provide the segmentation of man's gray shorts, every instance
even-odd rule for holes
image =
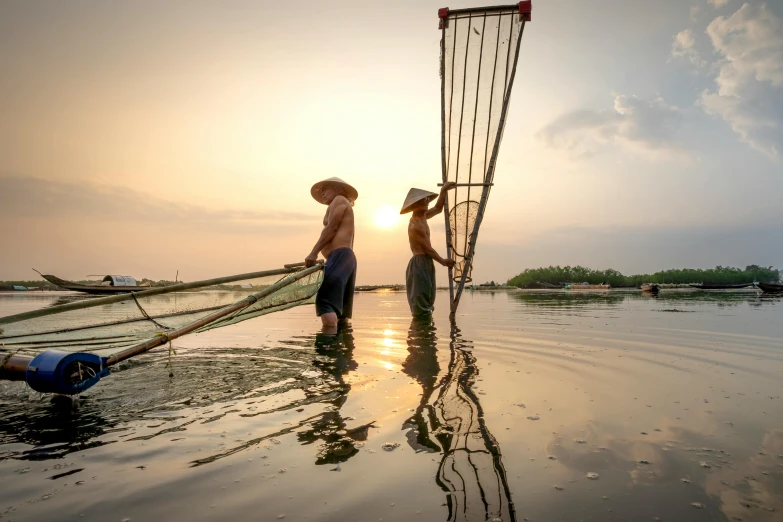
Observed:
[[[434,261],[431,257],[424,255],[415,255],[411,259],[408,265],[406,273],[406,288],[407,296],[411,312],[414,317],[419,317],[424,315],[431,314],[434,309],[434,305],[436,289],[436,285]]]

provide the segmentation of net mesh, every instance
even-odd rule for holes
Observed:
[[[9,353],[33,354],[52,349],[75,352],[88,352],[104,356],[111,355],[168,331],[183,327],[258,293],[292,276],[287,274],[241,280],[226,284],[209,285],[196,289],[151,296],[137,295],[127,300],[8,323],[0,324],[0,356]],[[251,318],[313,302],[322,280],[322,271],[318,270],[289,283],[243,308],[208,323],[195,331],[200,332],[237,323]],[[60,299],[55,305],[93,298],[70,294]]]
[[[442,49],[441,58],[443,126],[443,179],[459,184],[449,195],[449,214],[447,240],[451,248],[451,257],[457,264],[454,274],[454,281],[470,281],[472,258],[471,244],[475,242],[483,211],[494,175],[494,165],[502,135],[524,22],[520,21],[519,9],[517,5],[504,8],[492,8],[450,13],[442,26]]]
[[[468,250],[470,239],[470,235],[473,231],[478,211],[479,205],[477,201],[470,200],[461,202],[455,205],[449,213],[449,221],[451,230],[454,231],[452,237],[453,242],[452,257],[455,261],[454,272],[454,280],[459,281],[465,272],[466,283],[472,281],[471,274],[472,266],[466,263],[465,254]]]

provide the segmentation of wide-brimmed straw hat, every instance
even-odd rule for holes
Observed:
[[[429,202],[438,197],[438,194],[421,189],[411,188],[408,193],[402,208],[400,214],[404,214],[411,211],[413,205],[423,200]]]
[[[358,198],[358,192],[354,187],[337,177],[331,177],[331,178],[315,183],[311,189],[311,194],[314,199],[320,203],[323,203],[320,197],[322,188],[328,185],[332,185],[339,186],[343,191],[344,196],[353,201]]]

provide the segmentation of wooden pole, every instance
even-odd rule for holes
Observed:
[[[490,183],[457,183],[453,186],[458,187],[479,186],[491,186],[494,184]],[[440,183],[436,186],[442,186],[446,183]]]
[[[233,304],[225,307],[185,326],[170,331],[164,332],[153,338],[138,345],[129,348],[111,356],[107,360],[107,366],[109,366],[143,353],[173,340],[232,313],[252,305],[261,299],[323,268],[320,263],[312,267],[307,268],[285,278],[259,292]]]
[[[448,180],[446,149],[445,118],[445,62],[446,58],[445,49],[445,45],[446,29],[447,23],[442,23],[441,53],[440,73],[441,79],[441,145],[442,167],[442,180],[445,184]],[[444,211],[445,223],[446,251],[448,260],[452,258],[452,234],[450,224],[450,210],[448,194],[446,194],[444,200],[445,209]],[[454,298],[453,268],[449,266],[448,271],[450,306],[451,308]],[[454,29],[456,32],[456,25]]]
[[[289,274],[298,270],[299,264],[294,264],[288,268],[278,269],[242,274],[186,283],[182,283],[143,291],[134,293],[136,297],[146,297],[180,291],[188,290],[215,285],[268,276]],[[0,324],[8,324],[58,313],[81,309],[129,300],[133,299],[133,294],[129,293],[65,304],[4,317],[0,317]]]

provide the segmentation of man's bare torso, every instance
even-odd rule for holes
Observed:
[[[324,257],[328,257],[333,250],[340,248],[352,248],[354,235],[354,218],[353,209],[347,199],[342,196],[337,196],[328,207],[323,222],[324,226],[328,225],[330,213],[341,208],[346,207],[336,233],[331,242],[324,247],[321,251]]]
[[[409,242],[411,250],[413,255],[425,255],[426,251],[422,247],[419,240],[414,235],[417,231],[424,234],[429,242],[430,234],[430,230],[426,218],[421,218],[411,217],[408,228]]]

